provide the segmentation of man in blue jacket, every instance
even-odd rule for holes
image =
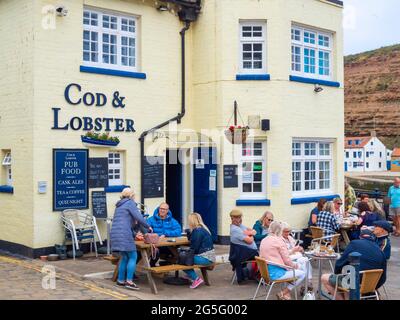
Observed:
[[[376,241],[376,237],[372,231],[368,229],[362,229],[360,235],[360,239],[351,241],[340,258],[336,263],[335,268],[335,274],[324,274],[321,279],[322,283],[329,293],[329,294],[333,295],[337,281],[341,285],[342,278],[341,273],[344,266],[349,265],[349,257],[350,253],[357,252],[361,254],[360,261],[360,271],[378,269],[383,269],[383,273],[378,283],[377,288],[381,287],[386,282],[386,276],[387,262],[384,254],[377,244]],[[336,300],[341,300],[345,298],[342,294],[337,293]]]
[[[182,233],[182,228],[178,221],[174,219],[167,203],[160,203],[160,206],[154,210],[153,216],[148,219],[147,222],[151,227],[154,233],[156,233],[161,237],[180,237]],[[156,263],[161,255],[168,260],[171,260],[176,258],[172,252],[166,247],[159,248],[159,253],[155,258],[150,261],[151,266],[155,266]]]

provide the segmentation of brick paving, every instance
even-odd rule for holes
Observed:
[[[55,285],[55,289],[47,289],[43,288],[42,283],[43,278],[49,275],[41,272],[41,266],[34,262],[27,260],[22,260],[0,256],[0,300],[117,300],[127,298],[123,295],[117,294],[97,286],[90,281],[81,282],[79,280],[67,275],[56,273]],[[45,281],[45,284],[49,284],[51,281]]]

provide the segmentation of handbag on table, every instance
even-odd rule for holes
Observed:
[[[151,257],[154,261],[156,258],[158,249],[155,245],[159,243],[160,239],[159,235],[155,233],[148,233],[144,234],[144,243],[152,245],[151,246]]]

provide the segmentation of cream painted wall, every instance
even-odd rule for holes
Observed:
[[[33,164],[32,157],[33,153],[32,112],[34,87],[32,82],[33,76],[33,1],[23,1],[5,0],[0,2],[0,40],[3,45],[0,52],[0,150],[12,150],[12,175],[14,186],[14,194],[0,193],[0,240],[18,243],[29,247],[33,247],[33,220],[32,216],[33,206],[33,181],[32,176]],[[5,184],[5,170],[1,169],[1,184]]]
[[[233,101],[238,101],[240,111],[246,123],[248,115],[258,115],[271,121],[271,131],[265,133],[258,131],[253,134],[267,141],[267,196],[271,201],[271,207],[241,207],[245,214],[244,223],[250,227],[265,210],[270,210],[281,220],[285,220],[297,228],[305,226],[311,209],[314,204],[292,206],[290,203],[291,195],[291,145],[293,137],[326,138],[335,139],[334,148],[334,193],[343,194],[343,173],[342,158],[344,125],[343,56],[342,9],[337,6],[313,0],[300,1],[296,0],[283,1],[275,0],[243,0],[239,1],[217,0],[207,0],[205,4],[204,11],[194,29],[194,39],[206,39],[194,43],[193,70],[194,94],[197,125],[209,128],[216,126],[222,130],[227,123],[233,110]],[[293,22],[334,32],[334,81],[341,82],[341,88],[324,87],[324,92],[315,95],[313,85],[298,83],[289,81],[291,62],[291,26]],[[238,71],[238,58],[239,20],[267,20],[267,71],[271,76],[271,81],[235,81]],[[222,188],[222,164],[219,171],[219,233],[226,236],[229,232],[229,214],[239,196],[239,190]],[[238,163],[231,156],[233,147],[225,144],[223,152],[224,164]],[[280,173],[280,188],[271,188],[271,173]],[[208,68],[203,68],[206,63]]]

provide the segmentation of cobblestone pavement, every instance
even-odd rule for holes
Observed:
[[[54,281],[51,273],[43,272],[42,266],[30,260],[22,260],[5,256],[0,256],[0,300],[125,300],[127,296],[112,290],[102,288],[89,281],[81,281],[73,277],[57,272]]]

